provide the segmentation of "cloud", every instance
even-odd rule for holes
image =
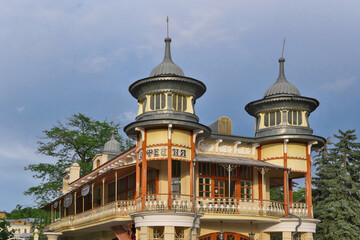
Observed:
[[[78,70],[81,72],[86,73],[100,73],[105,71],[106,69],[111,67],[115,65],[119,62],[125,62],[127,58],[123,50],[122,49],[118,49],[106,54],[93,57],[88,57],[84,58],[78,66]]]
[[[131,112],[124,112],[120,117],[121,122],[127,123],[130,122],[135,121],[135,119],[137,115],[137,113],[133,112],[129,111]]]
[[[17,112],[21,113],[22,112],[26,109],[25,108],[24,106],[20,107],[16,107]]]
[[[337,92],[343,92],[353,87],[358,81],[357,77],[352,77],[348,78],[335,81],[325,84],[321,86],[321,89],[328,91]]]

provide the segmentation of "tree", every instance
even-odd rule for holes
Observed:
[[[65,169],[74,162],[78,162],[81,168],[81,174],[82,176],[88,173],[92,170],[92,166],[91,161],[96,154],[101,152],[105,143],[110,139],[112,132],[114,132],[116,140],[120,142],[122,151],[133,146],[133,141],[129,139],[125,139],[119,135],[120,124],[106,121],[101,122],[92,119],[80,113],[73,115],[67,119],[66,123],[57,122],[50,130],[43,130],[44,135],[38,142],[38,153],[48,156],[56,158],[56,163],[41,163],[28,165],[25,169],[33,172],[33,177],[43,181],[38,186],[30,187],[25,193],[25,195],[33,195],[37,203],[40,205],[60,196],[59,190],[62,184],[62,174]]]
[[[355,134],[355,130],[348,130],[345,132],[339,130],[339,134],[334,136],[337,142],[333,143],[328,140],[327,144],[319,151],[314,161],[316,168],[316,175],[313,179],[313,184],[315,187],[313,192],[314,212],[315,217],[321,220],[317,227],[316,239],[322,240],[329,239],[337,240],[350,239],[359,239],[360,233],[360,153],[360,143],[354,142],[358,139]]]
[[[6,240],[12,237],[13,237],[14,233],[13,229],[12,231],[8,231],[8,227],[10,227],[10,223],[5,219],[4,218],[0,218],[0,240]]]

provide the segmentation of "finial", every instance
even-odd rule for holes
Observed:
[[[283,45],[281,58],[283,58],[284,51],[285,43],[285,39],[284,37]]]
[[[168,15],[166,19],[167,25],[167,38],[169,38],[169,19]]]

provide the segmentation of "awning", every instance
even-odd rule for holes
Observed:
[[[273,164],[258,160],[241,158],[232,156],[227,156],[211,154],[198,154],[195,159],[195,161],[200,162],[208,162],[222,164],[233,164],[250,166],[257,167],[275,168],[280,169],[287,170],[288,168],[281,166]]]

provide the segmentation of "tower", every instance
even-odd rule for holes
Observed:
[[[267,89],[262,99],[251,102],[245,106],[245,110],[256,119],[255,135],[260,145],[258,148],[258,159],[273,164],[283,166],[292,170],[289,172],[288,170],[284,171],[283,179],[284,193],[285,215],[289,214],[287,209],[292,207],[287,205],[292,202],[292,179],[305,178],[305,191],[308,217],[312,218],[311,179],[311,152],[312,146],[319,148],[324,144],[324,139],[320,137],[312,135],[313,131],[310,127],[309,120],[310,114],[320,105],[317,99],[302,96],[297,88],[286,79],[284,67],[285,58],[281,57],[279,60],[279,74],[276,82]],[[288,188],[287,184],[289,184],[289,200],[286,197]],[[287,182],[287,174],[289,174],[289,183]]]
[[[198,136],[207,136],[211,133],[209,128],[199,123],[199,120],[195,113],[195,101],[202,96],[206,90],[205,84],[196,79],[185,76],[183,70],[172,61],[170,48],[171,38],[165,37],[165,52],[163,61],[151,71],[150,76],[139,80],[130,85],[129,90],[133,97],[137,99],[139,107],[138,114],[135,121],[124,128],[125,133],[136,140],[136,183],[136,198],[142,201],[138,203],[141,210],[133,215],[136,226],[140,230],[139,235],[145,239],[150,230],[152,235],[174,235],[175,232],[180,231],[189,233],[194,221],[194,213],[181,211],[183,208],[192,209],[191,195],[193,191],[193,167],[195,155],[195,143]],[[144,214],[142,213],[149,210],[155,210]],[[199,227],[198,219],[195,226]],[[169,212],[164,215],[164,210]]]

